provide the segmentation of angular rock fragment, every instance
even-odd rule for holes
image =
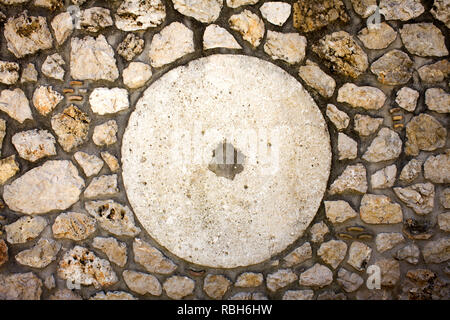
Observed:
[[[241,6],[247,5],[251,5],[255,4],[259,2],[259,0],[226,0],[227,4],[227,6],[233,8],[237,8]]]
[[[75,212],[68,212],[66,213],[62,213],[58,216],[56,218],[52,227],[53,236],[57,239],[70,239],[75,241],[79,241],[87,239],[91,235],[96,231],[96,220],[83,213]]]
[[[87,177],[89,177],[95,175],[99,173],[103,166],[103,161],[98,157],[94,155],[90,155],[84,152],[77,152],[74,154],[74,158],[83,170],[83,171]]]
[[[288,269],[281,269],[274,273],[268,274],[266,280],[267,286],[270,291],[275,292],[284,287],[298,280],[298,277],[292,270]]]
[[[398,85],[405,84],[412,78],[413,70],[413,62],[405,52],[395,49],[390,51],[371,64],[371,72],[376,75],[379,82],[386,85]]]
[[[362,220],[366,223],[371,224],[392,224],[401,223],[403,219],[403,215],[401,207],[399,204],[395,203],[388,197],[383,195],[365,194],[361,201],[360,212],[360,216]]]
[[[58,138],[58,142],[66,152],[71,152],[76,147],[77,147],[86,141],[88,135],[90,119],[87,114],[82,111],[74,105],[71,105],[66,108],[60,113],[53,116],[51,120],[52,127]]]
[[[351,35],[344,31],[340,31],[328,35],[321,39],[318,44],[313,46],[313,51],[329,66],[331,70],[348,77],[357,78],[367,70],[369,65],[367,55],[361,47],[359,46]]]
[[[337,101],[343,103],[347,103],[351,106],[355,108],[362,108],[366,110],[378,110],[382,108],[386,100],[386,96],[380,89],[373,87],[367,86],[363,86],[359,87],[352,83],[346,83],[339,89],[338,94]]]
[[[92,285],[97,289],[115,284],[118,280],[118,279],[110,264],[107,260],[98,258],[94,253],[83,247],[79,246],[75,246],[74,248],[66,252],[59,262],[57,272],[59,277],[65,280],[71,281],[72,283],[87,286]]]
[[[369,147],[362,157],[362,159],[371,162],[379,162],[392,160],[397,159],[400,155],[402,151],[402,147],[403,143],[398,133],[388,128],[382,128]]]
[[[157,249],[140,239],[136,238],[133,243],[133,249],[134,257],[135,261],[144,267],[148,272],[161,274],[165,274],[165,275],[173,273],[177,269],[177,265],[167,258]]]
[[[429,88],[425,93],[425,102],[428,107],[429,110],[434,111],[438,113],[450,113],[450,94],[449,94],[444,90],[440,88]]]
[[[346,23],[349,21],[349,17],[346,11],[344,3],[340,0],[300,0],[293,3],[293,21],[294,27],[305,33],[321,29],[335,22],[340,21]]]
[[[346,255],[347,251],[347,245],[344,241],[336,240],[330,240],[330,241],[322,243],[317,253],[320,258],[334,269],[336,269],[339,265],[344,259]]]
[[[274,25],[281,26],[286,22],[289,17],[291,13],[291,4],[284,2],[265,2],[260,8],[261,15],[269,22]]]
[[[4,187],[3,197],[5,202],[11,210],[17,211],[27,214],[39,214],[46,213],[53,210],[65,210],[73,204],[78,201],[82,188],[84,188],[84,180],[79,176],[76,168],[70,161],[64,160],[49,160],[42,165],[30,170],[10,184]]]
[[[433,151],[444,146],[446,142],[447,130],[433,116],[422,113],[409,121],[406,127],[406,136],[407,138],[405,150],[406,155],[417,156],[421,150],[426,151]]]
[[[393,232],[391,233],[379,233],[376,237],[376,241],[375,239],[377,250],[378,252],[382,253],[386,251],[390,250],[396,246],[397,245],[404,242],[405,240],[404,236],[400,233],[397,233]]]
[[[313,300],[314,295],[314,291],[312,290],[287,290],[283,295],[282,300]]]
[[[50,113],[64,98],[62,94],[52,88],[52,86],[40,86],[34,91],[32,101],[34,106],[39,113],[44,116]]]
[[[390,25],[383,21],[377,28],[366,27],[359,32],[357,36],[361,41],[367,49],[375,50],[384,49],[388,47],[391,43],[395,41],[397,37],[397,33]]]
[[[160,296],[162,293],[162,287],[160,283],[156,277],[152,275],[140,272],[129,270],[125,270],[122,275],[125,282],[130,289],[131,290],[141,295],[150,294],[154,296]]]
[[[95,237],[92,244],[94,248],[100,250],[107,255],[108,259],[112,262],[121,267],[124,267],[127,261],[127,247],[125,243],[117,241],[115,238],[111,237],[107,238],[101,237]]]
[[[338,136],[338,146],[339,160],[352,159],[356,159],[358,150],[358,146],[357,142],[343,133],[339,133]]]
[[[449,4],[448,0],[434,0],[433,6],[431,10],[430,11],[433,16],[437,19],[443,22],[447,27],[448,28],[450,28],[450,21]]]
[[[114,120],[110,120],[94,128],[94,132],[92,138],[93,142],[98,146],[109,145],[113,144],[117,142],[117,136],[118,126],[116,121]]]
[[[439,227],[442,231],[449,232],[450,232],[450,212],[446,212],[448,213],[443,213],[438,216],[438,223]]]
[[[16,261],[20,264],[35,268],[44,268],[56,259],[56,256],[60,249],[62,245],[51,239],[40,239],[36,245],[30,249],[19,252],[15,257]]]
[[[15,159],[15,155],[14,155],[1,159],[0,160],[0,185],[1,185],[5,184],[8,180],[17,174],[20,170],[19,164],[17,163]]]
[[[211,24],[206,27],[203,37],[203,47],[205,50],[217,48],[239,49],[243,49],[236,40],[226,29],[214,24]]]
[[[285,61],[290,64],[300,63],[304,58],[306,53],[306,49],[307,41],[305,37],[300,35],[296,33],[282,33],[269,30],[267,33],[266,41],[264,45],[264,51],[269,55],[275,60],[281,60]]]
[[[0,110],[8,114],[12,118],[16,120],[21,123],[28,119],[33,119],[28,99],[27,98],[22,90],[17,88],[13,90],[2,90],[0,94]]]
[[[238,276],[234,286],[239,287],[248,288],[252,288],[260,286],[263,282],[264,278],[263,274],[260,273],[246,272]]]
[[[446,59],[444,59],[432,64],[425,65],[419,68],[418,71],[421,81],[427,83],[438,83],[443,81],[447,78],[450,73],[450,62]]]
[[[335,201],[324,201],[326,216],[333,224],[342,223],[357,216],[357,212],[352,208],[348,202],[341,200]]]
[[[380,8],[386,20],[396,20],[407,21],[415,18],[421,15],[425,10],[420,0],[380,0]]]
[[[223,0],[201,0],[193,2],[188,0],[172,0],[175,10],[186,16],[192,17],[197,20],[203,23],[211,23],[218,19],[223,5]]]
[[[83,39],[75,37],[71,38],[70,70],[71,78],[78,80],[92,80],[96,81],[100,80],[104,80],[113,82],[119,77],[119,73],[114,56],[114,51],[108,43],[104,35],[100,35],[96,38],[88,36],[83,38]]]
[[[382,118],[373,118],[369,116],[366,115],[356,114],[354,118],[354,129],[360,136],[365,137],[369,136],[376,132],[380,126],[384,121],[384,119]]]
[[[313,225],[312,226],[310,230],[311,237],[311,241],[314,243],[320,243],[324,240],[324,236],[329,232],[329,229],[327,225],[322,221]]]
[[[394,185],[396,177],[397,172],[397,168],[396,165],[392,165],[384,168],[374,173],[371,177],[371,183],[372,189],[379,189],[390,188]]]
[[[400,278],[400,265],[398,261],[394,259],[381,259],[376,262],[375,265],[379,267],[381,271],[381,285],[383,286],[392,287],[396,285]]]
[[[112,175],[104,175],[94,178],[85,190],[84,195],[85,198],[96,198],[108,196],[112,196],[120,192],[117,186],[117,174]]]
[[[399,260],[404,260],[409,263],[412,264],[417,264],[419,261],[420,254],[420,250],[418,246],[414,244],[410,244],[398,250],[396,254],[396,258]]]
[[[65,63],[62,57],[57,53],[54,54],[49,56],[48,55],[42,66],[41,70],[44,75],[50,78],[63,81],[64,77],[65,71],[62,67]]]
[[[440,201],[443,207],[447,209],[450,209],[450,188],[447,188],[443,190],[441,194]]]
[[[42,292],[42,282],[32,271],[27,273],[17,273],[9,275],[0,274],[0,300],[40,300]]]
[[[144,86],[147,81],[152,77],[151,67],[147,64],[139,62],[131,62],[128,67],[124,69],[122,73],[124,85],[131,89],[136,89]]]
[[[364,282],[363,278],[356,273],[352,272],[351,272],[343,268],[341,268],[338,273],[338,276],[337,281],[342,288],[343,288],[345,292],[353,292],[359,289]]]
[[[259,46],[265,33],[265,29],[263,21],[255,14],[248,10],[244,10],[243,12],[234,15],[230,17],[228,21],[231,28],[232,29],[239,32],[244,40],[248,42],[255,48]]]
[[[193,31],[185,26],[184,24],[178,22],[174,22],[160,30],[162,31],[154,35],[151,42],[149,54],[151,64],[154,68],[158,68],[175,61],[187,54],[194,52]]]
[[[428,214],[432,212],[434,207],[434,203],[435,189],[433,184],[429,183],[419,183],[421,184],[416,184],[409,187],[402,188],[398,187],[393,189],[398,198],[402,201],[409,207],[413,209],[416,213],[420,215],[424,215]]]
[[[377,5],[377,0],[351,0],[352,5],[355,12],[359,15],[364,18],[366,18],[372,15],[375,11],[375,9]]]
[[[103,29],[113,25],[113,21],[110,14],[110,10],[105,8],[99,7],[91,7],[91,8],[83,10],[81,12],[77,28],[79,28],[82,30],[95,33]]]
[[[323,71],[322,71],[318,65],[308,60],[305,66],[301,66],[299,69],[299,75],[305,82],[309,86],[318,91],[321,96],[329,98],[334,94],[336,84],[335,80]]]
[[[86,203],[85,207],[89,214],[96,218],[101,227],[115,235],[120,236],[135,236],[142,230],[135,226],[133,214],[127,206],[124,206],[111,200],[107,200],[103,201],[91,201]]]
[[[351,165],[347,166],[342,174],[334,181],[330,187],[329,193],[332,195],[335,194],[340,194],[350,192],[354,192],[363,194],[367,192],[367,184],[366,171],[365,167],[361,164]]]
[[[18,81],[19,77],[19,64],[15,62],[0,61],[0,83],[7,84],[5,85],[10,85],[14,84]]]
[[[33,63],[29,63],[23,68],[22,72],[21,79],[20,83],[32,82],[37,82],[38,77],[38,73]]]
[[[111,88],[100,87],[93,90],[89,97],[89,101],[92,111],[100,115],[111,114],[119,112],[128,109],[129,107],[128,93],[126,89],[118,88]],[[140,77],[139,73],[134,75],[135,79],[136,78]]]
[[[344,112],[338,109],[335,105],[331,104],[327,105],[326,115],[335,126],[338,131],[341,131],[347,128],[350,122],[350,117]]]
[[[213,299],[219,300],[222,299],[230,287],[231,283],[231,281],[224,276],[222,275],[217,275],[209,274],[205,277],[203,285],[203,289],[208,296]]]
[[[413,113],[416,108],[418,99],[420,95],[418,91],[412,89],[407,87],[403,87],[402,89],[397,92],[396,100],[395,100],[398,105],[405,110]]]
[[[187,277],[179,276],[172,276],[165,281],[163,285],[164,290],[169,298],[178,300],[190,295],[193,293],[195,286],[195,282],[191,279]]]
[[[288,267],[292,267],[300,264],[312,258],[312,250],[311,246],[309,242],[306,242],[306,243],[299,247],[295,249],[283,258],[283,266]]]
[[[51,22],[51,26],[53,30],[55,37],[56,41],[59,46],[63,44],[73,32],[74,28],[73,20],[71,15],[70,12],[63,12],[55,16]]]
[[[7,49],[14,54],[17,58],[21,58],[27,55],[36,53],[40,50],[50,49],[52,46],[52,36],[48,28],[46,20],[44,17],[28,16],[27,10],[15,17],[10,17],[4,27],[4,35],[7,41]]]
[[[101,156],[103,160],[108,166],[111,172],[115,172],[119,170],[120,167],[118,159],[113,155],[108,152],[104,151],[106,152],[101,152]]]
[[[137,55],[139,55],[143,50],[145,41],[133,33],[129,33],[122,42],[118,45],[117,49],[117,53],[122,56],[125,60],[130,61]]]
[[[347,262],[350,265],[356,269],[356,270],[361,271],[365,270],[368,265],[372,253],[372,249],[368,246],[363,243],[356,241],[351,244],[349,251],[349,256]]]
[[[82,297],[77,294],[71,290],[67,289],[57,289],[49,298],[49,300],[62,300],[66,301],[71,300],[83,300]]]
[[[300,274],[299,284],[303,286],[314,287],[322,288],[330,284],[333,280],[333,274],[331,270],[325,266],[317,263],[314,266],[308,269],[304,272]]]
[[[29,161],[34,162],[42,158],[54,155],[56,155],[56,146],[55,148],[56,141],[52,134],[46,130],[42,130],[34,129],[35,130],[24,131],[17,133],[13,136],[11,140],[20,157]]]
[[[425,57],[428,56],[436,56],[441,57],[449,54],[445,44],[445,38],[440,29],[435,26],[431,23],[417,23],[413,24],[405,24],[400,31],[401,38],[407,50],[412,54]]]
[[[447,149],[445,153],[434,156],[430,156],[426,161],[424,165],[424,175],[425,179],[429,180],[434,183],[450,183],[450,149]]]
[[[37,237],[44,229],[48,223],[46,219],[40,216],[32,217],[25,216],[20,218],[16,221],[8,225],[4,226],[4,228],[7,234],[7,241],[12,244],[16,244],[25,243]]]
[[[423,248],[422,251],[423,256],[426,263],[435,263],[435,264],[444,262],[450,260],[450,238],[441,238],[443,239],[428,242]]]
[[[166,10],[165,6],[161,0],[124,0],[117,10],[115,16],[115,23],[117,28],[124,31],[130,31],[145,30],[151,27],[155,27],[161,24],[166,17]]]

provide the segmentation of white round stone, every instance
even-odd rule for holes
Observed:
[[[124,135],[122,148],[123,178],[128,198],[139,221],[153,238],[175,255],[196,264],[212,267],[227,268],[257,264],[282,251],[301,236],[316,214],[325,191],[330,171],[331,155],[330,139],[326,124],[318,107],[299,82],[277,66],[257,58],[238,55],[212,55],[171,70],[148,88],[137,104]],[[225,141],[243,155],[243,168],[226,177],[210,170],[213,154]]]

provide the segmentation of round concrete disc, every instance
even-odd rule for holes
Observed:
[[[326,124],[318,107],[300,83],[280,68],[268,62],[252,57],[237,55],[211,55],[170,71],[150,86],[138,102],[130,118],[123,140],[122,150],[123,178],[128,198],[139,221],[153,238],[175,255],[196,264],[212,267],[227,268],[257,264],[280,252],[301,236],[316,214],[325,191],[330,171],[331,157],[330,140]],[[223,154],[229,156],[221,157],[220,150],[226,150]]]

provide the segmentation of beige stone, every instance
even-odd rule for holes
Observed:
[[[269,55],[275,60],[282,60],[290,64],[293,64],[301,62],[304,59],[306,52],[307,41],[305,37],[300,35],[296,33],[282,33],[269,30],[267,32],[266,41],[264,45],[264,51]]]
[[[20,264],[35,268],[44,268],[56,259],[56,256],[59,251],[62,245],[51,239],[40,239],[35,246],[29,249],[19,252],[15,257],[16,261]]]
[[[239,32],[244,40],[248,42],[255,48],[259,46],[261,42],[265,32],[265,28],[262,19],[258,16],[247,9],[242,12],[234,15],[230,17],[228,21],[231,28],[232,29]]]
[[[169,298],[178,300],[190,295],[194,292],[195,284],[193,280],[187,277],[177,276],[172,276],[165,281],[163,285],[164,290]]]
[[[7,234],[7,241],[12,244],[16,244],[25,243],[37,237],[44,229],[48,223],[45,218],[39,216],[35,217],[24,216],[20,218],[13,223],[3,226]]]
[[[365,194],[361,200],[360,213],[361,218],[365,223],[372,224],[391,224],[402,223],[403,215],[401,207],[399,204],[395,203],[388,197],[383,195]]]
[[[19,164],[16,160],[14,155],[10,156],[2,159],[0,159],[0,185],[2,185],[9,181],[8,180],[16,175],[20,170]]]
[[[133,249],[134,257],[135,261],[144,267],[148,272],[162,274],[171,274],[177,269],[177,265],[163,255],[159,250],[138,238],[137,237],[133,243]]]
[[[348,202],[341,200],[335,201],[324,201],[326,216],[333,224],[342,223],[357,216],[357,212],[352,208]]]
[[[122,274],[124,280],[128,287],[133,291],[141,295],[150,294],[154,296],[160,296],[162,293],[162,287],[160,283],[156,277],[150,274],[143,273],[130,270],[125,270]]]
[[[33,118],[29,104],[29,102],[24,92],[21,89],[17,88],[13,90],[2,90],[0,93],[0,110],[8,114],[12,118],[21,123],[28,119],[33,119]]]
[[[76,241],[80,241],[88,238],[92,234],[96,231],[96,223],[94,219],[83,213],[75,212],[69,212],[65,213],[62,213],[58,216],[56,218],[52,227],[53,236],[57,239],[63,238],[72,240]]]
[[[126,244],[118,241],[112,237],[107,238],[101,237],[94,238],[92,243],[93,247],[105,253],[110,261],[121,267],[124,267],[127,261],[127,248]]]

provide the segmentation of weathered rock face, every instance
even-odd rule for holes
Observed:
[[[45,8],[49,10],[54,11],[64,6],[64,4],[63,0],[34,0],[34,5],[36,6]]]
[[[28,12],[24,11],[15,18],[13,17],[9,18],[4,27],[4,35],[7,41],[8,48],[17,58],[21,58],[27,55],[36,53],[40,50],[50,49],[52,46],[52,36],[47,26],[46,18],[42,17],[28,16]]]
[[[13,90],[2,90],[0,94],[0,110],[8,114],[12,118],[16,120],[21,123],[28,119],[33,119],[28,99],[27,98],[22,90],[17,88]]]
[[[338,131],[341,131],[347,128],[350,122],[350,118],[346,113],[341,110],[339,110],[336,106],[332,104],[328,104],[327,107],[326,114],[327,116],[334,125]]]
[[[404,242],[405,240],[404,236],[400,233],[379,233],[376,238],[376,243],[377,251],[381,253],[390,250],[396,246],[397,245]]]
[[[242,36],[243,39],[251,44],[255,48],[259,46],[264,35],[265,29],[263,21],[255,14],[248,10],[244,10],[243,12],[234,15],[230,17],[229,22],[231,29],[238,31]]]
[[[63,12],[55,16],[51,22],[51,26],[53,30],[57,44],[62,45],[72,33],[74,29],[74,26],[72,18],[70,12]]]
[[[388,197],[383,195],[365,194],[361,200],[360,213],[361,218],[365,223],[372,224],[392,224],[401,223],[403,219],[403,215],[401,207],[399,204],[395,203]]]
[[[64,77],[65,71],[62,66],[65,65],[65,62],[61,56],[57,53],[54,54],[49,56],[48,56],[44,62],[41,68],[41,72],[46,76],[54,79],[63,81]]]
[[[346,83],[339,89],[338,93],[337,102],[347,103],[355,108],[362,108],[368,110],[378,110],[383,107],[386,100],[386,95],[379,89],[375,87],[365,86],[359,87],[352,83]]]
[[[144,86],[147,81],[152,77],[151,67],[147,64],[139,62],[131,62],[127,68],[123,70],[122,74],[123,78],[124,85],[131,89],[136,89]]]
[[[340,194],[350,192],[352,192],[364,194],[367,190],[367,175],[365,167],[361,163],[356,165],[351,165],[347,166],[343,173],[336,179],[330,187],[329,194]]]
[[[2,185],[6,183],[9,179],[15,176],[20,169],[19,164],[17,163],[15,159],[15,155],[13,155],[6,158],[0,159],[0,185]]]
[[[172,261],[165,257],[163,255],[159,250],[153,247],[147,243],[138,238],[137,237],[133,243],[133,249],[134,257],[135,261],[143,266],[148,272],[162,274],[171,274],[176,270],[177,266]]]
[[[94,219],[85,214],[77,212],[66,212],[68,213],[63,213],[56,217],[54,224],[52,226],[53,236],[58,239],[62,238],[69,239],[76,241],[80,241],[88,238],[91,234],[95,232],[96,228],[96,224]]]
[[[76,167],[70,161],[62,160],[46,161],[43,165],[30,170],[10,184],[5,186],[3,196],[5,202],[11,210],[22,212],[28,214],[39,214],[46,213],[53,210],[62,210],[66,209],[78,201],[81,191],[84,186],[84,181],[78,174]]]
[[[434,183],[450,183],[450,149],[446,149],[446,153],[437,155],[429,157],[426,161],[424,165],[424,175],[426,179]]]
[[[203,23],[211,23],[215,21],[219,17],[223,4],[223,0],[203,0],[192,2],[188,0],[172,0],[175,9],[184,15],[195,18],[197,20]]]
[[[259,2],[259,0],[226,0],[227,6],[233,8],[237,8],[241,6],[247,5],[251,5],[255,4]]]
[[[438,83],[443,81],[447,78],[450,73],[450,61],[445,59],[431,64],[425,65],[419,68],[418,71],[421,81],[427,83]]]
[[[374,13],[374,6],[378,5],[376,0],[351,0],[352,6],[356,13],[364,18],[368,17]]]
[[[60,113],[53,116],[51,120],[52,127],[58,137],[58,142],[66,152],[70,152],[76,147],[84,143],[88,135],[90,119],[87,114],[82,111],[74,105],[71,105],[66,108]]]
[[[359,271],[364,271],[368,265],[369,262],[371,257],[372,251],[372,249],[368,246],[363,243],[357,241],[353,241],[351,245],[349,250],[349,254],[348,258],[347,263]]]
[[[116,195],[119,191],[117,184],[117,174],[111,175],[104,175],[94,178],[85,190],[84,195],[85,198],[99,198],[103,197]]]
[[[402,141],[399,135],[394,131],[390,129],[386,128],[382,128],[379,132],[377,136],[372,142],[365,153],[361,158],[365,160],[371,162],[379,162],[391,160],[398,158],[401,153],[402,149]]]
[[[312,62],[308,60],[305,66],[301,66],[299,69],[299,75],[305,82],[309,86],[310,86],[319,92],[322,96],[330,98],[333,94],[336,86],[336,83],[334,79],[321,70],[319,66]]]
[[[118,126],[116,121],[114,120],[110,120],[106,122],[95,127],[94,130],[92,138],[93,142],[98,146],[109,145],[113,144],[117,142],[117,136]]]
[[[129,33],[122,42],[118,45],[117,49],[117,53],[125,59],[125,60],[130,61],[137,55],[139,55],[143,50],[145,41],[133,33]]]
[[[23,68],[21,78],[21,83],[32,82],[37,82],[38,77],[38,73],[34,65],[35,64],[29,63],[24,67]]]
[[[397,168],[395,165],[391,165],[384,168],[378,171],[373,174],[372,175],[370,180],[371,182],[372,189],[377,189],[390,188],[394,185],[396,177],[397,172]]]
[[[36,216],[38,217],[22,217],[13,223],[9,224],[4,227],[7,234],[7,241],[12,244],[24,243],[37,237],[44,229],[48,223],[46,219],[42,217]]]
[[[59,277],[65,280],[68,280],[75,284],[86,285],[92,285],[98,289],[104,286],[109,286],[117,282],[118,279],[110,264],[107,260],[98,258],[94,253],[83,247],[79,246],[75,246],[74,248],[66,252],[59,262],[57,271]]]
[[[95,33],[103,29],[113,25],[113,21],[110,14],[110,10],[105,8],[99,7],[92,7],[81,11],[79,23],[77,27],[84,31],[91,32]]]
[[[155,69],[177,60],[187,54],[192,53],[194,49],[193,32],[183,24],[178,22],[173,22],[160,31],[161,32],[154,35],[150,46],[149,56],[151,61],[151,64]]]
[[[88,177],[98,174],[102,168],[104,163],[103,162],[100,158],[94,155],[90,155],[84,152],[79,151],[74,154],[74,158],[82,169],[83,169],[84,174]]]
[[[396,20],[407,21],[411,19],[415,18],[421,15],[425,10],[420,1],[421,0],[381,0],[380,5],[380,11],[382,11],[384,15],[386,20]]]
[[[322,221],[315,224],[310,228],[311,240],[314,243],[319,243],[323,242],[325,235],[329,233],[329,229],[327,225]]]
[[[353,292],[357,290],[364,282],[363,278],[356,273],[351,272],[343,268],[341,268],[338,273],[338,276],[337,281],[342,288],[347,292]]]
[[[377,28],[371,28],[367,27],[363,29],[358,33],[358,37],[363,43],[366,48],[375,50],[384,49],[388,47],[391,43],[395,41],[397,37],[397,33],[390,25],[383,21]]]
[[[42,158],[54,155],[56,155],[56,146],[55,148],[56,141],[52,134],[45,130],[33,129],[35,130],[23,131],[15,134],[11,139],[14,146],[19,154],[20,157],[29,161],[34,162]]]
[[[160,283],[156,277],[152,275],[134,271],[130,270],[125,270],[122,275],[125,282],[130,289],[135,292],[141,295],[144,295],[148,293],[154,296],[160,296],[162,293],[162,287]]]
[[[85,206],[88,213],[94,217],[99,223],[100,227],[118,236],[135,236],[140,232],[140,228],[135,226],[133,214],[127,206],[124,206],[111,200],[107,200],[105,201],[95,201],[87,202]]]
[[[395,99],[396,102],[399,106],[407,111],[412,112],[416,109],[418,99],[420,95],[421,94],[417,91],[407,87],[403,87],[402,89],[397,92],[396,101]]]
[[[404,300],[423,300],[442,299],[446,299],[449,293],[448,288],[448,284],[439,279],[435,273],[428,269],[418,269],[414,270],[409,270],[406,275],[406,280],[403,285],[401,299]]]
[[[354,129],[360,136],[365,137],[369,136],[375,133],[383,122],[384,122],[384,118],[373,118],[369,116],[366,115],[356,114],[354,118]]]
[[[122,2],[115,15],[115,23],[117,28],[124,31],[130,31],[145,30],[151,27],[155,27],[161,24],[164,20],[166,16],[166,10],[164,5],[161,0],[127,0]]]
[[[381,284],[382,286],[391,287],[395,286],[398,281],[399,281],[400,275],[400,265],[398,261],[394,259],[382,259],[377,261],[376,261],[375,265],[379,267],[381,271]]]
[[[27,273],[18,273],[7,276],[0,273],[0,300],[40,300],[42,292],[42,282],[32,271]]]
[[[447,27],[448,28],[450,28],[450,18],[449,9],[448,11],[449,5],[448,0],[435,0],[432,8],[430,11],[433,16],[437,19],[443,22]]]
[[[236,280],[235,284],[234,284],[236,287],[251,288],[260,286],[263,282],[264,278],[263,274],[259,273],[247,272],[240,275],[239,276]]]
[[[283,265],[286,267],[292,267],[300,264],[312,258],[312,250],[311,246],[309,242],[308,242],[295,249],[283,258]]]
[[[50,113],[64,98],[59,92],[55,90],[50,86],[40,86],[34,91],[32,101],[34,106],[39,113],[44,116]]]
[[[422,215],[428,214],[432,212],[434,207],[435,189],[433,184],[429,183],[423,184],[416,184],[409,187],[401,188],[394,188],[394,191],[398,198],[402,201],[409,207],[413,209],[417,214]]]
[[[208,274],[205,278],[204,280],[203,289],[209,297],[213,298],[214,299],[222,299],[223,297],[226,293],[231,285],[231,281],[226,278],[225,276]]]
[[[443,213],[438,216],[438,224],[440,229],[446,232],[450,232],[450,212],[446,212],[448,213]],[[0,259],[1,261],[1,257]]]
[[[0,61],[0,82],[7,85],[10,85],[14,84],[18,81],[19,77],[19,64],[18,64],[14,62]]]
[[[450,113],[450,94],[446,93],[446,91],[440,88],[431,88],[426,91],[425,96],[425,102],[429,109],[430,110],[440,113]]]
[[[35,268],[44,268],[56,259],[56,256],[59,251],[62,245],[51,239],[40,239],[36,245],[30,249],[22,251],[15,256],[16,261],[23,265]]]
[[[100,237],[96,237],[93,241],[93,247],[101,251],[107,255],[109,260],[119,266],[124,267],[127,261],[127,248],[126,244],[118,241],[112,237],[106,238]]]
[[[275,292],[284,287],[298,280],[298,277],[292,270],[288,269],[281,269],[276,272],[267,275],[266,281],[268,289],[273,292]]]
[[[336,269],[339,265],[344,259],[346,255],[347,251],[347,245],[344,241],[336,240],[330,240],[330,241],[322,243],[317,253],[320,258],[334,269]]]
[[[371,70],[377,77],[379,82],[383,84],[390,85],[396,85],[405,84],[411,79],[413,70],[413,62],[406,53],[396,49],[391,51],[390,51],[374,62],[373,62],[371,66]]]
[[[278,26],[282,26],[286,22],[289,17],[291,13],[291,6],[289,3],[281,2],[265,2],[260,8],[261,15],[270,23]]]
[[[358,146],[357,142],[343,133],[339,133],[338,136],[338,146],[339,160],[352,159],[356,159],[357,157],[358,150]]]
[[[348,77],[357,78],[369,68],[368,59],[367,55],[361,47],[356,42],[351,35],[344,31],[339,31],[326,36],[320,40],[318,44],[313,46],[313,51],[328,64],[331,69],[336,72]]]
[[[423,113],[413,118],[407,125],[406,130],[407,140],[405,150],[406,155],[418,156],[420,150],[429,151],[433,151],[444,146],[446,141],[447,131],[433,116]]]
[[[439,29],[431,23],[417,23],[413,24],[405,24],[401,30],[400,28],[400,34],[403,42],[407,50],[412,54],[420,56],[436,56],[441,57],[449,54],[445,44],[445,37]]]
[[[327,26],[328,25],[335,22],[340,21],[345,23],[349,21],[349,16],[347,15],[344,3],[340,0],[307,0],[305,1],[298,1],[293,3],[293,14],[294,22],[293,20],[294,27],[298,29],[302,32],[309,32],[317,30]]]
[[[62,300],[66,301],[71,300],[83,300],[80,296],[71,290],[67,289],[57,289],[49,298],[49,300]]]
[[[300,274],[299,284],[303,286],[316,287],[320,288],[329,285],[333,280],[333,274],[331,270],[327,267],[323,265],[316,263],[315,265],[304,272]]]
[[[100,153],[103,160],[107,165],[109,168],[111,172],[115,172],[119,170],[120,166],[118,159],[113,155],[106,151]]]
[[[206,51],[208,49],[219,48],[242,49],[236,40],[226,29],[214,24],[211,24],[206,27],[203,37],[203,47]]]
[[[268,30],[267,35],[266,42],[264,46],[264,51],[269,55],[275,60],[279,59],[287,62],[291,64],[299,63],[304,59],[306,51],[306,46],[307,42],[306,38],[295,33],[282,33]]]
[[[119,73],[114,56],[114,51],[108,43],[103,35],[100,35],[96,38],[88,36],[82,39],[75,37],[71,38],[71,43],[70,66],[71,78],[79,80],[99,80],[114,81],[119,77]]]
[[[426,263],[441,263],[450,260],[450,238],[445,238],[435,241],[428,242],[424,247],[422,251],[423,256]]]
[[[398,250],[396,254],[396,258],[399,260],[404,260],[409,263],[412,264],[417,264],[419,261],[420,254],[420,250],[418,246],[414,244],[412,244],[404,247]]]
[[[100,115],[116,113],[129,108],[128,93],[126,89],[118,88],[106,88],[103,87],[99,88],[95,88],[92,92],[89,97],[89,102],[91,106],[92,111]]]

